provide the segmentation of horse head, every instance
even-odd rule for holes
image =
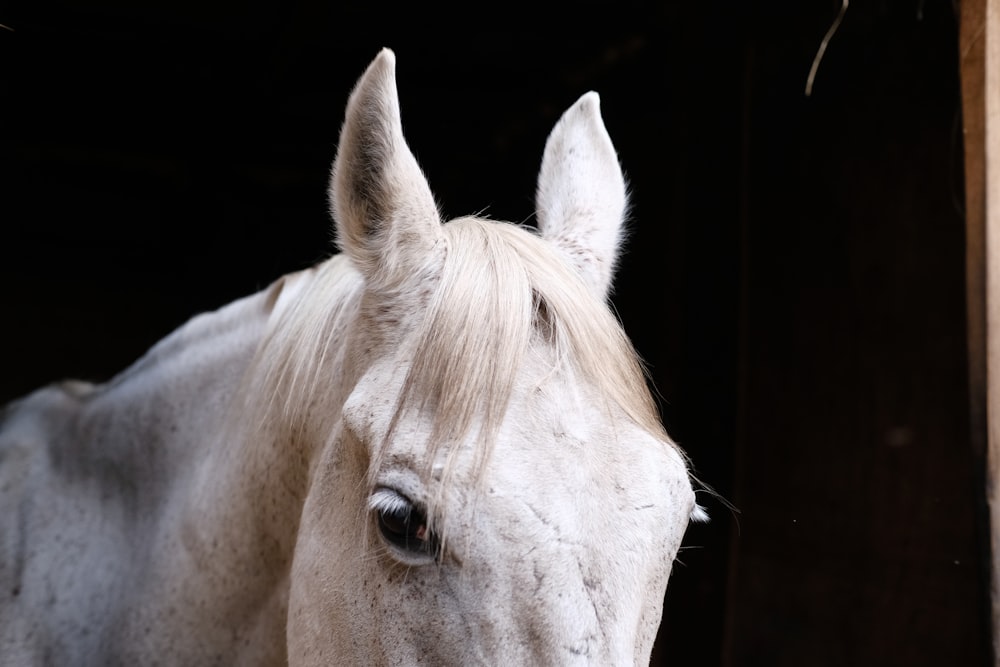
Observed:
[[[627,209],[626,188],[616,154],[602,120],[597,93],[587,93],[562,116],[546,143],[537,189],[537,231],[470,216],[443,223],[429,186],[403,136],[392,51],[382,50],[350,94],[330,187],[337,242],[363,280],[343,350],[343,404],[310,477],[290,578],[288,639],[290,664],[576,664],[627,665],[648,663],[671,567],[695,504],[684,456],[663,431],[638,358],[606,304]]]

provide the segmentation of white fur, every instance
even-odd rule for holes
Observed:
[[[610,289],[622,234],[622,227],[627,208],[626,187],[614,148],[600,115],[600,100],[597,93],[589,92],[581,97],[560,119],[547,141],[543,158],[536,197],[538,226],[544,237],[552,241],[580,270],[597,294],[603,298]]]
[[[620,169],[590,93],[561,119],[548,143],[539,184],[540,236],[508,224],[465,218],[442,225],[427,184],[402,136],[391,51],[380,53],[351,94],[330,190],[342,254],[309,271],[285,277],[266,291],[189,322],[106,386],[71,384],[47,388],[10,407],[0,427],[0,662],[6,664],[475,665],[634,665],[648,662],[674,557],[690,517],[698,515],[683,456],[664,433],[634,352],[603,301],[610,282],[625,201]],[[439,554],[402,553],[380,536],[377,514],[411,506],[420,509],[443,546]]]

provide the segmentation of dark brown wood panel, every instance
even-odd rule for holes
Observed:
[[[956,22],[943,8],[900,4],[896,7],[852,7],[820,66],[813,97],[806,99],[794,84],[804,70],[786,54],[798,52],[789,34],[762,26],[752,43],[755,66],[747,167],[745,372],[735,500],[742,512],[733,545],[726,665],[985,665],[988,653],[980,503],[982,486],[970,442],[966,351],[963,194]]]

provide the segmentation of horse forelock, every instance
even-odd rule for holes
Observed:
[[[528,359],[547,359],[545,367],[531,369],[527,380],[535,386],[559,378],[591,387],[600,399],[594,410],[605,410],[607,419],[626,418],[661,442],[669,443],[647,384],[644,366],[609,307],[593,295],[580,274],[530,228],[471,217],[458,219],[444,225],[447,248],[438,286],[427,305],[426,316],[407,350],[411,360],[384,447],[390,442],[393,428],[411,409],[433,416],[426,461],[443,483],[438,487],[443,492],[451,475],[459,448],[451,445],[468,442],[474,447],[475,479],[479,482],[505,418],[514,392]],[[373,461],[372,474],[378,471],[377,461]]]
[[[428,415],[431,423],[424,459],[428,467],[422,473],[438,478],[441,493],[453,475],[459,443],[472,443],[475,481],[480,481],[528,358],[551,360],[546,367],[530,369],[529,381],[539,385],[550,379],[560,378],[591,387],[602,402],[591,409],[605,410],[610,420],[620,414],[661,442],[669,443],[647,384],[643,364],[608,306],[596,297],[574,269],[530,228],[471,217],[444,224],[445,246],[435,286],[411,286],[425,301],[418,310],[419,321],[398,345],[399,361],[408,365],[389,425],[381,442],[369,443],[371,484],[390,445],[396,426],[410,415]],[[311,281],[278,316],[263,341],[245,386],[259,430],[282,433],[283,437],[327,438],[340,412],[331,404],[331,377],[341,363],[346,332],[354,325],[365,283],[346,257],[337,256],[321,266]]]

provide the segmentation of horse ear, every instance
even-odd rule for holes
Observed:
[[[442,234],[440,217],[430,188],[403,136],[395,74],[395,56],[391,50],[383,49],[369,66],[356,85],[349,99],[330,184],[331,204],[338,247],[351,257],[369,280],[389,284],[411,273],[414,265],[426,261],[427,253]]]
[[[615,151],[600,114],[599,95],[589,91],[562,115],[547,140],[538,181],[536,200],[538,226],[542,236],[556,245],[577,267],[599,298],[606,298],[611,287],[627,206],[627,198],[625,182]]]

